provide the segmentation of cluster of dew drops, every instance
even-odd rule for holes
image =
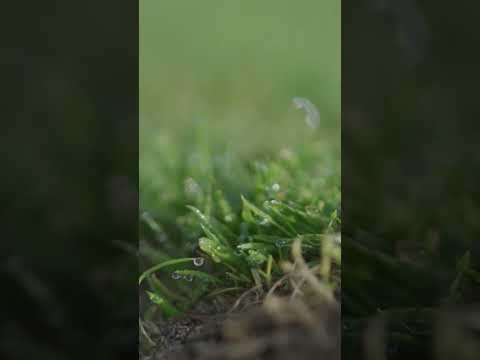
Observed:
[[[193,281],[193,276],[189,274],[188,274],[184,276],[179,273],[180,272],[174,271],[171,276],[173,278],[171,279],[178,280],[183,279],[190,282]],[[197,258],[193,258],[193,264],[198,267],[204,266],[205,260],[203,257],[195,257]]]

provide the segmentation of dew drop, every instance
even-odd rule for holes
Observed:
[[[177,271],[176,271],[174,272],[173,272],[171,276],[173,278],[171,279],[178,280],[182,277]]]
[[[195,208],[193,210],[195,213],[202,221],[207,222],[208,220],[207,218],[199,209]]]
[[[200,257],[196,258],[193,259],[193,264],[198,267],[203,266],[205,261],[204,258]]]
[[[193,276],[191,275],[186,275],[184,278],[185,280],[190,282],[193,281]]]
[[[186,194],[191,195],[196,195],[200,193],[201,191],[201,189],[199,185],[193,178],[189,177],[190,178],[185,179],[184,184],[184,189]]]
[[[275,243],[277,247],[281,247],[285,246],[287,242],[286,241],[282,239],[279,239],[275,241]]]
[[[233,221],[233,217],[230,215],[226,215],[224,218],[225,222],[231,222]]]
[[[280,185],[278,183],[274,183],[272,186],[272,190],[275,192],[278,192],[280,189]]]
[[[268,226],[270,223],[270,221],[266,218],[264,218],[259,224],[262,226]]]

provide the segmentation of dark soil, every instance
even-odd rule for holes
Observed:
[[[227,315],[199,317],[186,317],[170,320],[159,325],[158,331],[153,339],[157,344],[149,354],[140,356],[141,360],[286,360],[294,359],[301,360],[317,359],[328,360],[335,360],[340,359],[341,339],[341,320],[340,307],[336,305],[324,305],[311,308],[300,302],[293,303],[278,299],[274,299],[263,306],[258,306],[242,312]]]

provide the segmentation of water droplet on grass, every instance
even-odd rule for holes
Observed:
[[[278,192],[280,189],[280,185],[277,183],[276,183],[272,185],[272,189],[274,192]]]
[[[205,261],[204,258],[200,257],[196,258],[193,259],[193,264],[198,267],[203,266]]]
[[[182,277],[177,271],[176,271],[174,272],[173,272],[171,276],[173,278],[171,279],[178,280]]]
[[[259,224],[259,225],[264,226],[268,226],[270,225],[270,221],[266,218],[264,218]]]
[[[193,281],[193,276],[191,275],[186,275],[184,278],[185,280],[190,282]]]
[[[196,208],[192,208],[192,209],[194,212],[202,221],[207,222],[208,222],[208,218],[198,209]]]
[[[287,243],[288,242],[282,239],[279,239],[275,241],[276,246],[278,247],[282,247],[286,245]]]
[[[201,191],[201,189],[199,185],[193,178],[189,177],[190,178],[185,179],[184,184],[184,189],[186,194],[189,195],[196,195],[200,193]]]

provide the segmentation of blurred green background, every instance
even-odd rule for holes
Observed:
[[[199,2],[171,0],[142,0],[140,4],[140,159],[150,151],[150,144],[160,139],[176,143],[193,126],[200,124],[212,142],[221,141],[229,143],[237,154],[263,153],[285,145],[292,146],[303,142],[310,132],[303,122],[303,113],[294,109],[291,101],[294,96],[306,97],[320,109],[323,138],[340,147],[340,0],[303,0],[299,1],[273,0],[260,1],[248,0],[235,2],[206,0]]]

